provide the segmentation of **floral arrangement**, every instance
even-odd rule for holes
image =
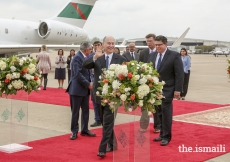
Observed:
[[[226,60],[228,61],[227,72],[227,73],[230,79],[230,59]]]
[[[95,93],[103,99],[101,103],[104,107],[106,104],[110,104],[110,109],[114,112],[120,105],[121,102],[123,102],[126,111],[133,111],[139,106],[147,111],[155,112],[155,105],[161,105],[162,101],[160,100],[165,97],[162,95],[162,91],[165,81],[159,82],[159,75],[155,69],[153,68],[152,63],[145,63],[134,61],[126,62],[121,65],[117,64],[111,64],[108,70],[103,69],[103,73],[100,77],[100,85],[102,86],[97,89],[100,90]]]
[[[41,76],[39,70],[36,69],[36,64],[37,60],[27,57],[18,58],[17,56],[12,56],[9,58],[0,58],[0,96],[2,97],[3,93],[7,98],[7,95],[15,94],[16,95],[18,90],[23,90],[27,92],[29,94],[32,90],[37,91],[39,90],[40,78]]]

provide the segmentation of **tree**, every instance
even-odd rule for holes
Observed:
[[[100,38],[96,37],[93,37],[90,41],[92,44],[96,41],[101,41]]]
[[[196,46],[195,49],[199,49],[203,51],[201,52],[209,52],[213,50],[214,49],[216,48],[212,46],[201,45],[203,46]]]

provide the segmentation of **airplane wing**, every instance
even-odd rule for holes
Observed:
[[[27,53],[25,52],[31,53],[38,52],[40,47],[43,45],[39,44],[35,45],[34,44],[32,45],[0,45],[0,54],[11,53]],[[80,45],[45,45],[47,46],[47,50],[55,50],[62,49],[66,51],[70,51],[71,49],[75,49],[75,51],[79,49],[80,47]]]

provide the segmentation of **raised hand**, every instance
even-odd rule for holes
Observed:
[[[96,52],[94,56],[94,59],[96,59],[104,55],[104,53],[102,53],[102,49],[103,49],[102,45],[98,45]]]

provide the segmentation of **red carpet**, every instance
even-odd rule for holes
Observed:
[[[230,129],[219,128],[207,126],[177,122],[173,122],[173,138],[169,145],[165,147],[160,146],[158,142],[153,142],[152,139],[158,135],[152,133],[150,134],[151,162],[198,162],[207,160],[214,157],[219,156],[226,153],[205,153],[203,152],[195,153],[197,152],[187,153],[179,153],[178,146],[183,145],[187,147],[193,147],[194,150],[196,145],[203,147],[215,147],[219,144],[225,144],[226,152],[230,152],[230,141],[229,139]],[[83,137],[79,136],[78,140],[72,141],[69,140],[69,135],[65,135],[31,142],[28,145],[34,148],[28,151],[18,152],[19,153],[10,154],[0,153],[0,161],[23,162],[85,162],[97,162],[101,161],[106,162],[112,162],[113,157],[113,153],[107,153],[107,156],[103,159],[96,156],[98,148],[99,143],[101,138],[101,129],[97,129],[93,131],[97,133],[97,137],[89,138],[91,137]],[[129,161],[133,162],[133,151],[131,151]],[[124,128],[124,130],[127,129],[129,124],[118,125]],[[122,159],[118,162],[125,162],[127,161],[126,157],[119,157]],[[133,133],[131,133],[129,137],[133,138]],[[144,160],[145,155],[146,154],[142,154],[143,158]],[[131,142],[131,149],[133,145]],[[153,131],[151,126],[151,132]],[[141,161],[144,162],[145,160]]]
[[[68,93],[67,92],[66,94],[64,89],[51,88],[47,88],[47,90],[46,91],[42,90],[38,92],[32,92],[29,96],[29,101],[36,102],[51,104],[57,105],[70,106],[69,97]],[[173,115],[177,115],[195,112],[207,110],[224,106],[226,105],[215,104],[203,103],[198,102],[182,101],[174,100],[173,102],[174,106],[174,110]],[[120,113],[124,113],[125,112],[123,108],[121,107],[118,112]],[[136,115],[140,115],[140,111],[136,111],[131,113],[132,114],[136,113]],[[93,106],[90,99],[90,108],[93,109]]]

